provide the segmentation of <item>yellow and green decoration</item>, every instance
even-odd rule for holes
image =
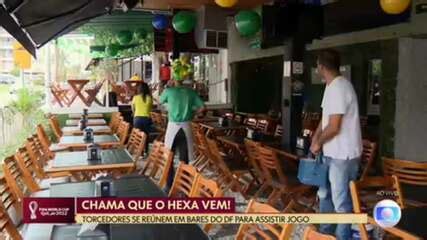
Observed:
[[[172,63],[172,76],[174,80],[178,81],[182,81],[189,78],[194,71],[193,66],[190,62],[188,57],[186,56],[182,56],[178,59],[175,59]]]

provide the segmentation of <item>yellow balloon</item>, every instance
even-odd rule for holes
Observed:
[[[385,12],[389,14],[400,14],[404,12],[409,6],[410,4],[410,0],[380,0],[380,4],[382,8],[384,11]]]
[[[225,8],[229,8],[233,6],[237,3],[238,0],[215,0],[216,4],[220,6]]]

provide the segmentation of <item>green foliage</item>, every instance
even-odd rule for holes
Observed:
[[[44,97],[41,92],[31,90],[27,88],[23,88],[18,90],[16,99],[12,101],[8,107],[3,110],[8,112],[8,114],[4,114],[10,117],[4,120],[9,124],[15,123],[21,114],[23,122],[15,124],[22,124],[22,127],[20,131],[16,132],[14,139],[10,139],[9,144],[0,147],[0,161],[6,157],[11,155],[25,142],[26,138],[35,133],[37,124],[42,124],[47,125],[47,122],[43,112],[42,112],[40,108]]]
[[[32,91],[27,88],[23,88],[18,90],[16,94],[17,98],[11,102],[9,106],[10,110],[14,113],[20,113],[23,117],[23,127],[26,128],[30,127],[37,123],[41,119],[43,119],[43,114],[39,107],[42,105],[43,93],[39,92]]]
[[[115,57],[123,57],[121,58],[136,57],[151,54],[154,50],[154,38],[153,33],[146,33],[142,29],[138,29],[133,32],[133,38],[128,44],[136,46],[132,48],[120,48],[120,49]],[[94,40],[93,45],[100,46],[108,46],[112,44],[119,44],[117,38],[118,32],[112,30],[108,28],[88,26],[84,26],[80,28],[81,32],[92,35],[94,36]],[[95,51],[91,53],[93,58],[101,58],[112,57],[104,52]]]
[[[18,77],[20,76],[20,69],[19,68],[15,66],[14,69],[9,73],[12,75]]]

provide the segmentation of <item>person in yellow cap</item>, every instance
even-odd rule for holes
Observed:
[[[140,75],[136,73],[136,74],[133,75],[130,79],[131,80],[136,81],[140,81],[143,79],[139,76]]]

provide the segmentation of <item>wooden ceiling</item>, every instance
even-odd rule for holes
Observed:
[[[143,8],[147,9],[151,9],[168,10],[175,8],[186,9],[197,9],[203,5],[208,4],[215,5],[215,0],[143,0]],[[238,2],[234,8],[240,9],[253,8],[260,5],[264,3],[271,2],[271,0],[238,0]]]

